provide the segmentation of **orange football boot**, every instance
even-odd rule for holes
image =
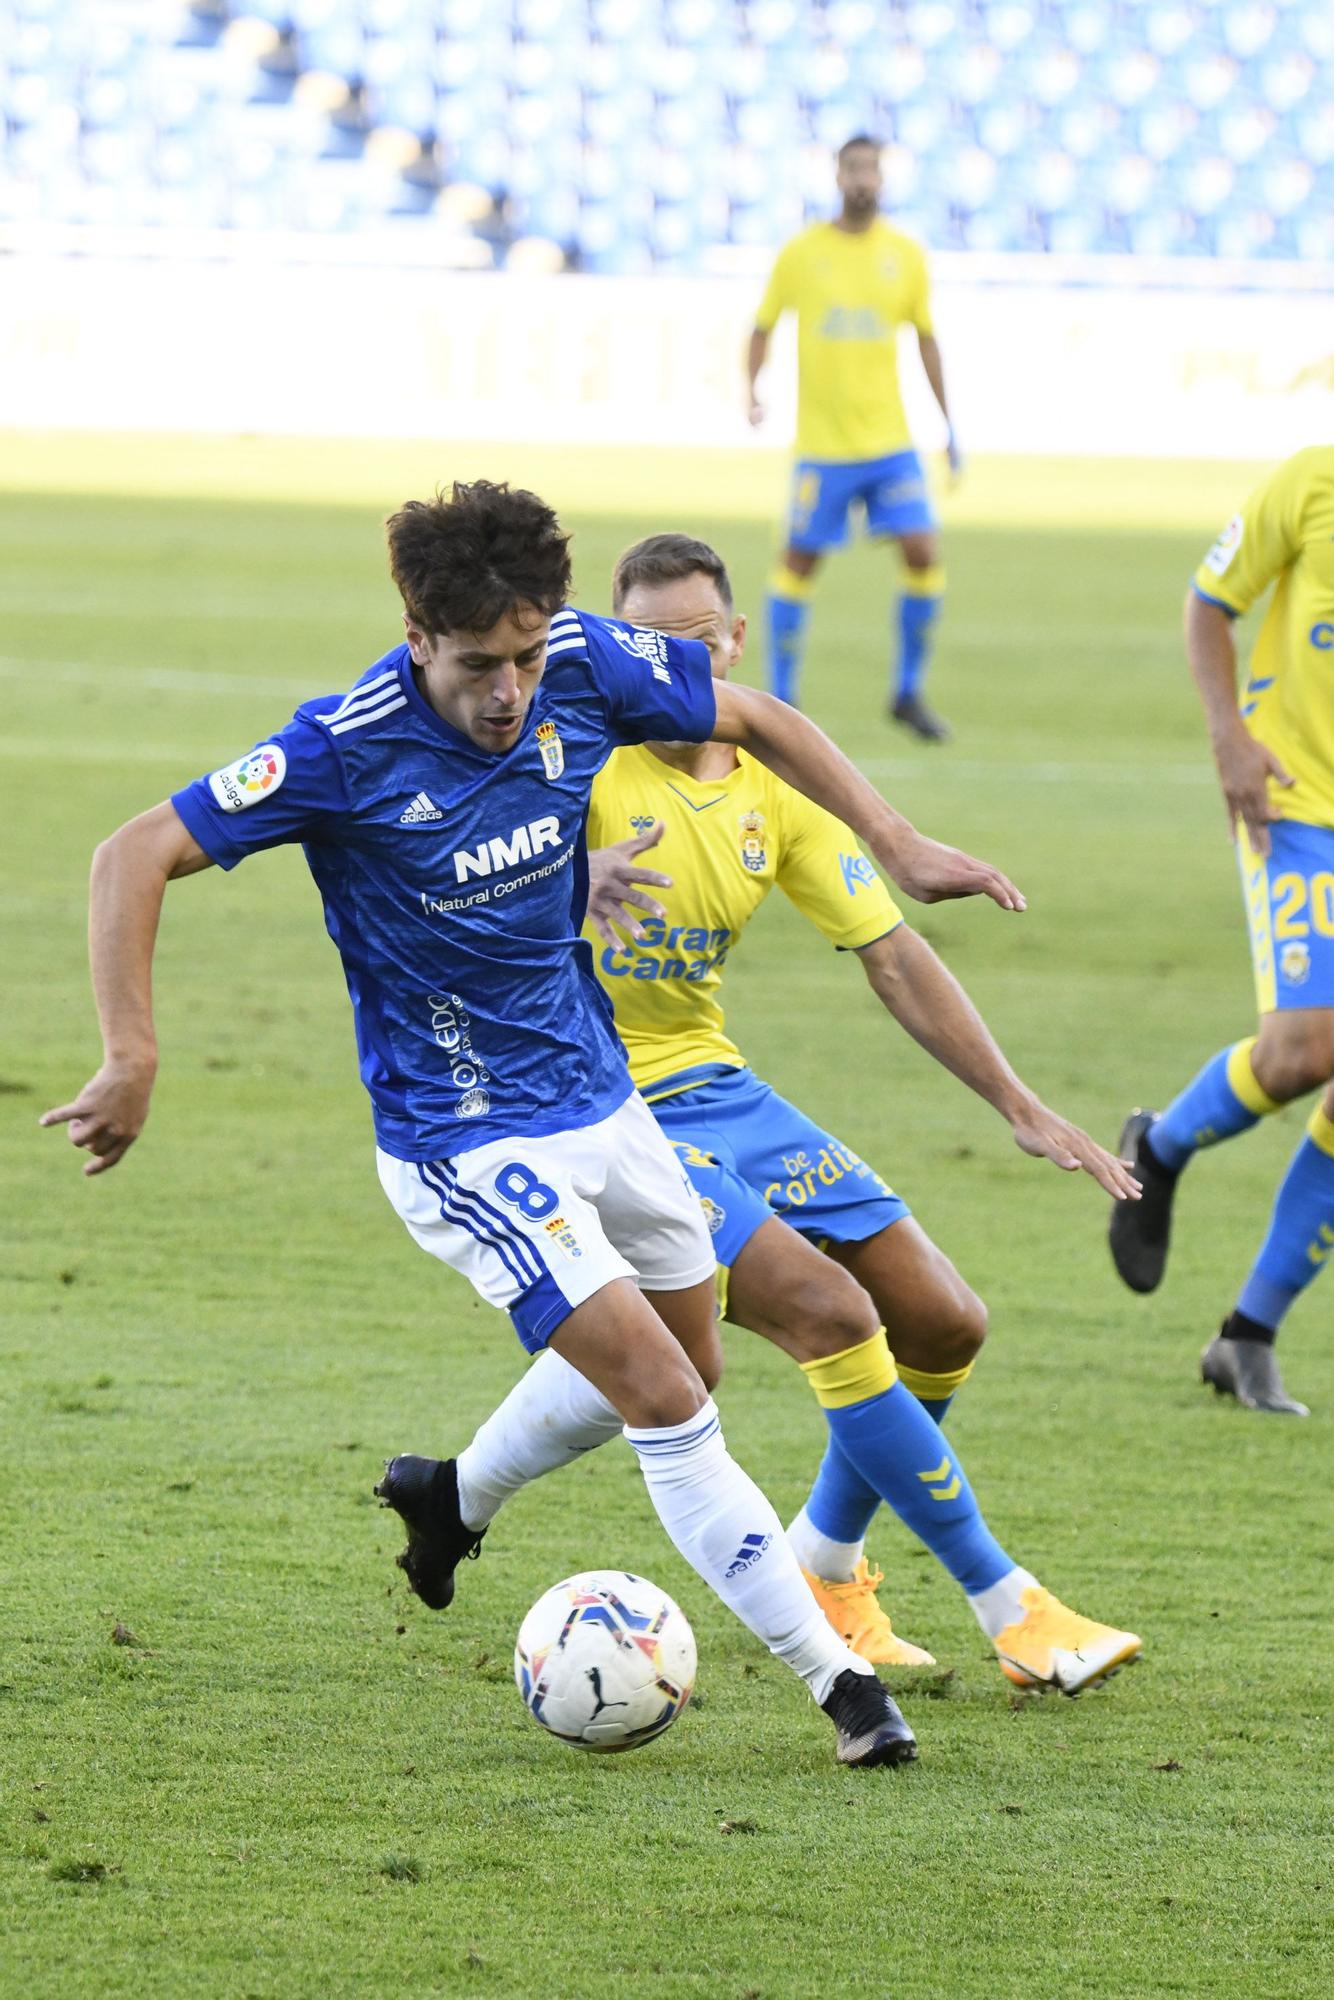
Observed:
[[[884,1575],[878,1567],[873,1573],[864,1558],[859,1563],[851,1580],[844,1582],[824,1580],[803,1569],[806,1580],[827,1620],[854,1653],[869,1663],[911,1667],[935,1665],[933,1655],[894,1634],[890,1619],[875,1595]]]
[[[1005,1628],[993,1641],[1003,1673],[1020,1688],[1053,1688],[1072,1696],[1096,1686],[1141,1656],[1142,1642],[1138,1636],[1088,1619],[1068,1608],[1041,1586],[1028,1587],[1021,1594],[1024,1617]]]

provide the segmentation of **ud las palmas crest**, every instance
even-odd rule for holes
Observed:
[[[562,775],[564,768],[564,756],[563,747],[555,724],[548,720],[538,724],[535,735],[540,750],[547,779],[552,782]]]
[[[758,811],[749,810],[739,815],[741,857],[747,870],[751,872],[762,872],[766,863],[766,851],[764,841],[765,818]]]

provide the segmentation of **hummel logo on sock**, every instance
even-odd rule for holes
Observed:
[[[417,794],[400,817],[399,824],[410,824],[442,820],[444,815],[427,794],[423,791]]]

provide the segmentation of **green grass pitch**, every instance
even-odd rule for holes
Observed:
[[[396,633],[377,518],[445,473],[492,468],[543,481],[575,526],[580,602],[602,608],[611,557],[633,534],[682,525],[716,538],[757,621],[779,483],[772,464],[667,456],[572,465],[538,453],[15,439],[0,470],[4,1003],[0,1027],[0,1533],[0,1994],[97,1996],[618,1995],[774,2000],[875,1996],[1312,1995],[1329,1991],[1328,1709],[1330,1296],[1317,1286],[1284,1332],[1288,1380],[1316,1409],[1309,1424],[1249,1418],[1200,1390],[1194,1362],[1248,1264],[1302,1114],[1289,1112],[1191,1170],[1169,1282],[1153,1302],[1131,1299],[1109,1274],[1099,1192],[1020,1157],[995,1117],[917,1053],[786,905],[765,910],[729,973],[730,1018],[754,1064],[883,1167],[992,1306],[991,1342],[950,1426],[1001,1539],[1073,1603],[1144,1633],[1144,1664],[1076,1704],[1017,1696],[1001,1678],[952,1584],[888,1516],[871,1536],[897,1626],[939,1655],[939,1672],[897,1682],[922,1746],[903,1773],[839,1772],[825,1720],[678,1560],[655,1524],[629,1454],[616,1446],[522,1496],[498,1522],[443,1620],[410,1600],[391,1561],[400,1536],[369,1495],[386,1453],[456,1449],[517,1374],[509,1326],[413,1247],[377,1189],[343,986],[299,854],[282,853],[172,887],[157,960],[162,1072],[148,1132],[113,1175],[85,1184],[63,1134],[38,1134],[37,1113],[73,1094],[97,1061],[83,943],[87,857],[100,835],[275,726],[303,694],[344,688]],[[919,824],[1002,862],[1030,896],[1024,918],[966,905],[919,914],[1027,1077],[1060,1108],[1110,1138],[1129,1103],[1160,1101],[1253,1017],[1239,896],[1176,634],[1184,580],[1251,469],[979,465],[949,512],[950,591],[933,690],[958,740],[923,752],[881,722],[888,614],[885,559],[863,548],[831,564],[816,602],[807,703]],[[666,1739],[626,1759],[579,1757],[534,1728],[511,1685],[512,1634],[542,1587],[590,1564],[640,1569],[679,1597],[700,1639],[700,1697]],[[822,1449],[820,1418],[789,1363],[735,1331],[721,1401],[730,1444],[788,1517]]]

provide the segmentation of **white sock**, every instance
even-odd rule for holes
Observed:
[[[804,1506],[788,1529],[787,1538],[801,1567],[810,1574],[829,1582],[847,1582],[852,1580],[854,1573],[864,1554],[864,1542],[841,1542],[824,1535],[811,1521]]]
[[[542,1352],[490,1418],[486,1420],[457,1460],[460,1509],[465,1524],[478,1530],[485,1527],[506,1500],[525,1485],[617,1436],[623,1421],[613,1406],[584,1376],[553,1349]]]
[[[649,1495],[665,1530],[680,1553],[732,1611],[805,1681],[817,1703],[827,1699],[836,1678],[846,1669],[872,1672],[836,1635],[813,1600],[771,1504],[726,1450],[715,1405],[710,1398],[695,1416],[680,1425],[658,1429],[625,1428],[625,1435],[638,1455]]]
[[[1026,1570],[1017,1566],[983,1591],[968,1596],[967,1600],[985,1634],[993,1640],[1008,1626],[1023,1619],[1026,1613],[1020,1597],[1024,1590],[1038,1587],[1038,1580]]]

